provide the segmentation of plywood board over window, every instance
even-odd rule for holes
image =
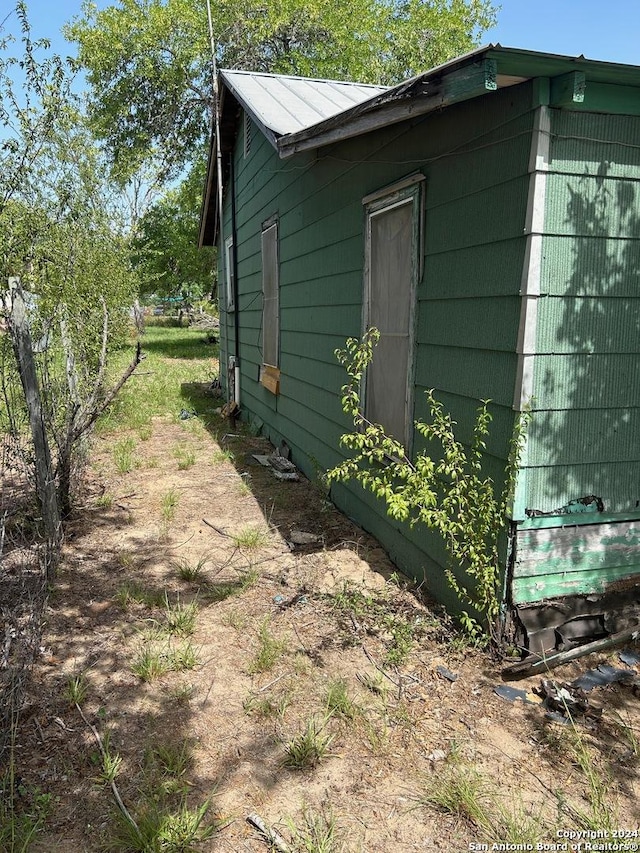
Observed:
[[[366,254],[363,323],[365,329],[375,326],[381,334],[371,363],[367,370],[364,392],[364,412],[367,419],[383,426],[386,432],[409,448],[412,434],[413,395],[412,384],[414,340],[415,294],[420,271],[419,265],[424,176],[413,176],[403,182],[364,199],[366,224]]]
[[[279,263],[278,240],[278,222],[276,218],[264,223],[261,238],[262,270],[263,312],[262,318],[263,366],[261,373],[261,383],[276,395],[279,390],[279,348],[280,328],[279,305]]]

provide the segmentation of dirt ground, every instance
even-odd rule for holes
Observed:
[[[99,747],[88,722],[122,761],[115,783],[125,805],[137,816],[168,778],[157,770],[162,747],[182,750],[186,758],[177,776],[192,808],[212,798],[211,815],[224,824],[199,850],[261,852],[272,848],[246,817],[256,813],[295,850],[379,853],[438,850],[455,853],[506,840],[560,844],[557,832],[614,827],[636,832],[640,823],[638,687],[618,682],[589,692],[590,707],[601,708],[571,725],[550,721],[532,693],[540,678],[512,685],[530,691],[531,702],[509,701],[493,692],[501,682],[499,665],[483,653],[463,648],[445,617],[415,591],[398,582],[394,567],[379,544],[327,503],[321,491],[307,481],[281,482],[252,455],[272,452],[267,443],[223,424],[209,433],[197,419],[156,421],[142,437],[135,433],[130,471],[123,473],[116,445],[124,436],[96,438],[83,501],[69,526],[57,582],[48,604],[43,641],[19,727],[16,755],[25,788],[52,794],[51,815],[35,850],[71,853],[100,850],[113,831],[115,805],[112,790],[100,777]],[[461,793],[447,810],[427,802],[446,779],[474,781],[484,813],[510,815],[491,824],[465,812]],[[290,745],[311,726],[318,739],[332,737],[324,756],[301,767],[292,766]],[[159,657],[182,648],[184,666],[157,677],[141,676],[141,654],[160,650]],[[612,654],[583,659],[553,672],[555,681],[568,681],[603,661],[639,674]],[[168,634],[165,626],[194,603],[193,635]],[[86,680],[85,723],[69,698],[70,684],[80,674]],[[335,701],[336,684],[341,684],[348,701]],[[333,843],[320,846],[321,828]],[[597,776],[591,780],[581,753]],[[607,800],[597,811],[598,792]]]

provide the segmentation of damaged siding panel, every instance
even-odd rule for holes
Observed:
[[[556,464],[527,469],[527,500],[526,509],[549,513],[577,498],[585,495],[596,494],[602,499],[605,512],[624,514],[628,517],[633,517],[640,505],[640,482],[636,465],[624,461],[603,463],[599,462],[581,465],[571,464]]]
[[[640,579],[640,561],[635,570],[631,570],[626,566],[563,574],[525,578],[514,578],[512,584],[512,591],[513,603],[517,605],[548,599],[580,595],[601,594],[607,591],[613,584],[630,579]]]
[[[516,555],[513,570],[512,595],[515,604],[519,604],[562,596],[606,592],[612,584],[632,578],[640,578],[640,520],[622,522],[585,524],[566,527],[521,530],[517,532]]]

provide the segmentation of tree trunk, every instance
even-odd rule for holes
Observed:
[[[37,495],[41,506],[49,554],[47,574],[49,581],[54,581],[57,565],[57,555],[62,536],[62,530],[50,449],[45,429],[39,385],[37,377],[31,336],[23,290],[17,283],[11,291],[11,310],[9,318],[9,327],[28,412],[34,451]]]

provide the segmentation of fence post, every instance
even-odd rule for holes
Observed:
[[[40,390],[37,376],[24,292],[17,278],[9,281],[10,287],[10,301],[9,328],[29,417],[35,460],[36,488],[42,511],[48,550],[47,559],[47,576],[49,581],[54,581],[56,572],[59,548],[63,537],[50,449],[45,428]]]

